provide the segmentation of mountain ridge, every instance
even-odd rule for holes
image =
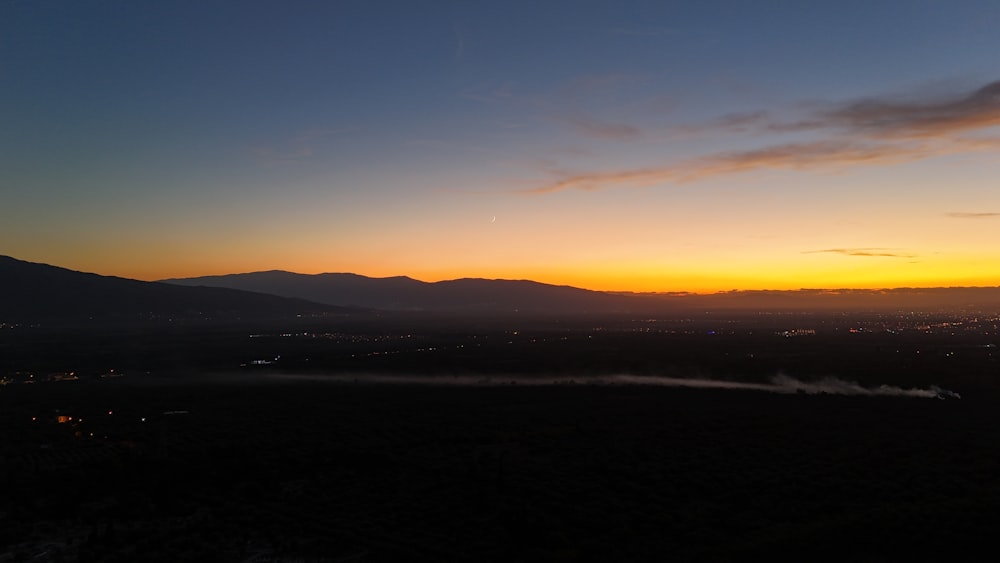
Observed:
[[[794,290],[734,290],[705,294],[682,292],[644,293],[599,291],[527,280],[468,278],[427,282],[404,276],[378,278],[350,273],[301,274],[282,270],[162,280],[166,283],[231,287],[311,300],[323,303],[384,309],[429,310],[458,310],[562,312],[610,313],[657,313],[708,310],[807,311],[865,310],[878,311],[911,309],[922,310],[989,308],[1000,311],[1000,286],[916,288],[909,287],[872,289],[838,288],[805,288]],[[289,283],[275,286],[276,278]]]
[[[389,310],[504,313],[509,312],[565,313],[604,313],[625,312],[632,309],[630,298],[568,286],[560,286],[529,280],[471,278],[426,282],[405,276],[396,276],[379,278],[350,273],[301,274],[279,270],[250,273],[160,280],[165,283],[189,286],[226,287],[290,297],[296,297],[327,304]]]
[[[194,288],[157,282],[150,282],[77,271],[53,265],[25,261],[0,254],[0,322],[26,321],[99,319],[108,320],[140,320],[164,317],[205,318],[234,318],[321,313],[326,314],[349,312],[343,308],[301,300],[219,287]]]
[[[486,314],[682,314],[713,311],[785,312],[970,310],[1000,312],[1000,286],[964,287],[857,289],[735,290],[710,294],[605,292],[527,280],[470,278],[425,282],[407,276],[373,277],[344,272],[306,274],[277,270],[187,278],[174,278],[150,282],[77,271],[0,255],[0,322],[32,318],[147,318],[161,316],[214,317],[238,317],[247,315],[340,314],[370,310]]]

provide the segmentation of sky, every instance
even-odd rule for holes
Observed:
[[[544,2],[276,1],[0,0],[0,254],[90,272],[147,280],[280,269],[304,273],[351,272],[375,277],[405,275],[427,281],[471,277],[523,279],[602,290],[711,292],[738,289],[1000,286],[1000,2],[967,0]]]

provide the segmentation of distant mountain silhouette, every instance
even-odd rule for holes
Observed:
[[[611,313],[664,314],[706,311],[917,311],[958,310],[1000,312],[1000,287],[861,289],[807,289],[788,291],[734,291],[711,294],[665,293],[611,293],[518,280],[462,279],[429,283],[406,277],[372,278],[349,273],[305,274],[275,271],[146,282],[81,272],[0,256],[0,322],[22,322],[83,319],[134,320],[157,318],[243,318],[285,317],[303,314],[346,314],[368,309],[484,314],[607,314]]]
[[[136,320],[165,317],[252,318],[318,313],[339,313],[347,310],[322,304],[225,288],[197,288],[84,273],[48,265],[23,261],[0,255],[0,322],[31,322],[45,320],[75,320],[91,318],[106,320]]]
[[[641,308],[641,299],[566,286],[559,286],[524,280],[461,279],[429,283],[405,277],[372,278],[350,273],[300,274],[283,271],[262,272],[193,278],[162,280],[167,283],[189,286],[224,287],[304,299],[328,304],[389,310],[482,313],[607,313],[631,311]]]
[[[860,289],[822,289],[734,291],[709,294],[675,293],[619,293],[595,291],[523,280],[462,279],[429,283],[406,277],[372,278],[350,273],[299,274],[283,271],[262,272],[180,279],[162,280],[166,283],[189,286],[224,287],[297,298],[334,305],[380,309],[492,313],[513,312],[548,314],[557,313],[611,313],[658,314],[717,310],[742,311],[868,311],[1000,310],[1000,287]]]

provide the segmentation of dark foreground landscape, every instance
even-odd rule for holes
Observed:
[[[40,386],[3,390],[3,424],[13,438],[5,440],[3,537],[9,561],[388,561],[392,560],[467,561],[745,560],[750,558],[878,561],[969,557],[975,548],[989,550],[1000,513],[1000,448],[993,397],[956,401],[899,398],[783,395],[744,391],[624,387],[466,388],[308,384],[233,386],[135,386],[100,382],[52,390]],[[110,433],[100,439],[74,439],[72,427],[51,422],[55,408],[85,419],[82,427]]]
[[[300,319],[268,324],[234,322],[81,327],[9,326],[2,332],[0,415],[4,436],[0,451],[0,561],[577,561],[640,560],[727,561],[754,559],[852,561],[960,560],[993,550],[993,533],[1000,520],[1000,386],[996,381],[996,318],[975,314],[904,315],[710,315],[676,319],[460,319],[414,315]],[[655,384],[667,377],[768,386],[776,373],[831,387],[783,392],[624,384],[615,374],[627,374]],[[908,388],[926,392],[923,396],[897,396]],[[882,395],[843,395],[862,388]]]

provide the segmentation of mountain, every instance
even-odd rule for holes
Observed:
[[[78,320],[90,318],[109,320],[133,320],[170,317],[227,318],[282,317],[304,314],[328,314],[345,313],[345,309],[294,299],[224,288],[186,287],[156,282],[147,282],[80,272],[44,264],[23,261],[0,255],[0,322],[33,322],[43,320]]]
[[[189,286],[224,287],[297,298],[334,305],[381,309],[492,313],[512,312],[516,311],[547,314],[628,312],[638,314],[655,314],[715,311],[771,312],[896,311],[983,310],[1000,311],[1000,287],[908,288],[882,289],[816,289],[731,291],[708,294],[672,293],[609,293],[521,280],[462,279],[429,283],[406,277],[372,278],[350,273],[299,274],[283,271],[262,272],[181,279],[162,280],[166,283]]]
[[[528,314],[600,314],[617,313],[658,314],[713,311],[922,311],[959,310],[1000,312],[1000,287],[861,289],[807,289],[788,291],[734,291],[711,294],[610,293],[522,280],[460,279],[430,283],[404,277],[373,278],[349,273],[303,274],[273,271],[147,282],[82,272],[0,256],[0,322],[31,322],[41,320],[103,319],[132,320],[155,318],[257,318],[318,314],[333,315],[356,313],[360,309],[495,314],[518,312]]]
[[[304,299],[334,305],[394,310],[484,313],[507,313],[518,312],[550,314],[557,313],[608,313],[635,310],[640,301],[632,297],[565,286],[559,286],[524,280],[461,279],[437,282],[424,282],[405,277],[372,278],[350,273],[299,274],[283,271],[262,272],[181,279],[162,280],[166,283],[188,286],[224,287]]]

